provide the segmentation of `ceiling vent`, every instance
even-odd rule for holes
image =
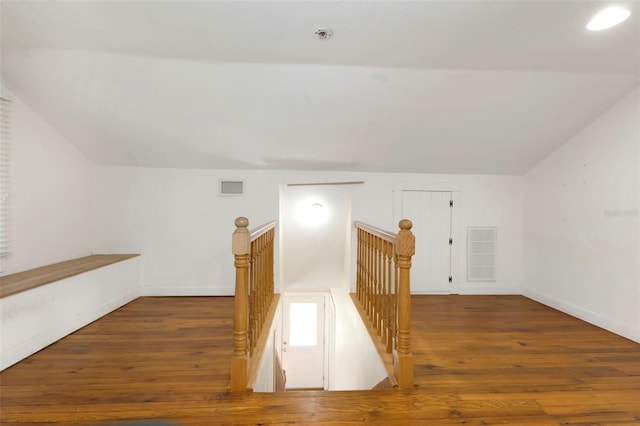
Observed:
[[[245,181],[241,180],[233,179],[235,180],[227,179],[221,179],[219,182],[219,196],[243,196],[245,192]]]

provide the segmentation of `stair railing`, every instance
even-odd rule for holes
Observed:
[[[412,225],[410,220],[404,219],[399,222],[400,231],[396,234],[359,222],[355,222],[357,233],[357,271],[356,278],[357,298],[379,337],[386,347],[387,352],[393,354],[394,372],[395,378],[400,388],[413,388],[413,360],[411,352],[411,301],[410,278],[411,259],[415,252],[415,237],[411,231]]]
[[[270,222],[251,231],[248,230],[249,220],[244,217],[240,217],[235,220],[236,228],[232,236],[232,250],[236,272],[235,286],[233,354],[231,365],[231,383],[230,387],[232,392],[249,390],[248,385],[258,366],[258,362],[253,362],[258,355],[255,351],[262,348],[258,342],[269,332],[264,327],[274,309],[274,248],[276,221]]]

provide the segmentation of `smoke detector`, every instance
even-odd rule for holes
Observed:
[[[320,28],[315,31],[315,37],[319,39],[320,40],[327,40],[333,37],[333,31],[329,28]]]

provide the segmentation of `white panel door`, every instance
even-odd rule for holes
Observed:
[[[410,219],[413,223],[413,231],[416,238],[416,252],[412,262],[411,277],[411,285],[412,293],[418,294],[439,293],[447,294],[451,292],[451,246],[450,241],[452,228],[451,223],[452,209],[450,205],[452,198],[452,192],[446,191],[402,191],[402,217]]]
[[[285,296],[284,301],[282,362],[286,375],[286,389],[322,389],[326,386],[324,382],[325,360],[325,300],[324,296]]]

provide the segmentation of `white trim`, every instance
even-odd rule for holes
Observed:
[[[631,340],[640,343],[640,329],[634,329],[624,324],[612,321],[602,315],[585,309],[570,303],[564,302],[524,287],[522,294],[527,297],[538,302],[558,310],[562,312],[614,333]]]
[[[487,285],[489,286],[477,285],[478,281],[471,285],[467,285],[463,284],[459,286],[459,294],[464,295],[522,295],[522,289],[518,286],[510,287],[505,286]]]
[[[393,185],[393,190],[414,191],[423,191],[446,192],[462,192],[460,181],[441,181],[425,182],[405,181],[396,181]]]
[[[78,315],[72,319],[53,326],[9,348],[3,349],[0,353],[0,371],[5,369],[35,353],[53,343],[106,315],[138,298],[138,291],[133,291],[96,308]]]
[[[325,368],[326,379],[325,384],[325,390],[335,390],[335,351],[336,309],[333,297],[333,292],[330,291],[327,296],[328,300],[328,304],[326,306],[325,313],[328,313],[326,320],[327,331],[326,336],[326,358],[327,360]]]

